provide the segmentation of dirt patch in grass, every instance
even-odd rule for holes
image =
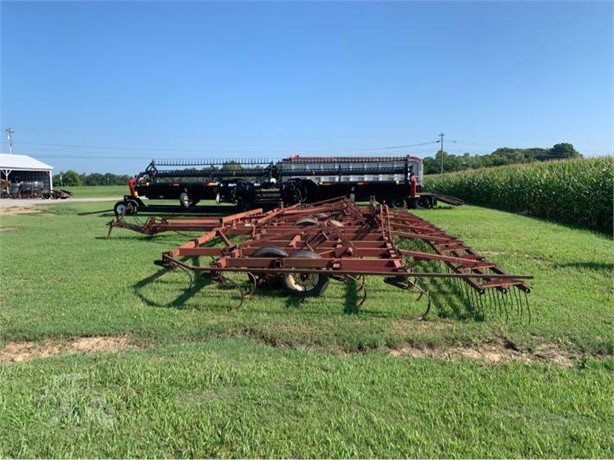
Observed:
[[[0,232],[16,231],[19,229],[16,227],[0,227]]]
[[[36,213],[40,211],[33,206],[15,206],[13,207],[0,207],[0,216],[10,216],[22,214]]]
[[[127,337],[87,337],[71,340],[64,340],[50,339],[38,342],[8,342],[0,352],[0,362],[19,362],[28,361],[33,359],[46,358],[54,356],[82,353],[83,354],[90,354],[102,352],[116,352],[122,350],[133,349],[137,347],[132,345]]]
[[[529,363],[552,363],[567,368],[573,367],[574,357],[568,352],[560,349],[554,345],[550,344],[541,345],[531,352],[518,349],[504,342],[484,344],[476,347],[456,346],[425,348],[410,346],[402,347],[391,351],[390,355],[396,357],[407,356],[417,358],[433,358],[453,360],[462,359],[478,360],[489,363],[501,363],[513,361],[519,361]]]

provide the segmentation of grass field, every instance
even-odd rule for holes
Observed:
[[[65,189],[72,192],[75,198],[105,197],[121,199],[125,195],[129,193],[127,185],[117,186],[85,186],[63,187],[56,185],[55,188]]]
[[[426,304],[376,279],[369,279],[367,304],[357,310],[352,287],[333,283],[322,297],[297,301],[280,292],[260,293],[238,309],[236,293],[199,282],[189,291],[185,274],[162,271],[152,263],[162,252],[186,241],[189,236],[169,233],[152,238],[118,230],[107,240],[105,223],[113,218],[110,214],[78,216],[76,212],[95,211],[100,204],[61,204],[43,206],[37,214],[0,215],[0,318],[5,359],[0,364],[0,456],[17,457],[527,457],[612,457],[613,385],[612,285],[613,241],[606,236],[517,215],[474,207],[420,211],[420,215],[465,241],[513,273],[532,273],[531,322],[511,311],[509,319],[492,307],[481,317],[443,284],[432,285],[433,310],[427,321],[417,321]],[[40,357],[25,362],[9,362],[11,358]]]

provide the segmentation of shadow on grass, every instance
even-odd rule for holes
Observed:
[[[163,308],[173,308],[180,309],[187,308],[186,303],[206,287],[214,284],[222,291],[227,291],[236,290],[236,288],[223,286],[220,286],[212,281],[210,277],[197,274],[193,274],[185,272],[186,278],[186,283],[187,287],[176,298],[169,302],[163,303],[155,300],[146,295],[143,290],[151,284],[157,281],[164,275],[170,272],[166,269],[162,269],[157,272],[133,285],[133,289],[137,297],[143,301],[148,306]],[[226,293],[223,297],[230,298]]]
[[[572,262],[574,263],[555,264],[554,266],[557,268],[569,268],[581,270],[586,269],[606,272],[611,274],[614,269],[614,265],[609,263],[587,262]]]
[[[450,210],[455,208],[457,206],[447,205],[449,204],[441,205],[443,204],[438,204],[436,207],[432,208],[425,209],[425,210],[430,212],[431,211],[446,210]]]
[[[359,313],[359,301],[362,300],[362,296],[358,292],[358,287],[356,282],[352,279],[348,279],[345,283],[345,295],[344,314],[353,314],[355,315]]]
[[[281,282],[266,286],[261,286],[256,289],[253,295],[248,297],[249,300],[253,300],[258,302],[258,310],[270,314],[285,314],[283,310],[290,309],[300,310],[302,316],[319,316],[323,313],[318,309],[318,305],[326,305],[326,308],[333,306],[339,301],[343,314],[359,314],[364,318],[388,318],[393,316],[389,313],[378,310],[370,310],[358,306],[363,296],[356,286],[346,286],[345,291],[342,297],[335,295],[330,295],[330,288],[320,296],[308,296],[294,295],[285,290]],[[284,307],[283,309],[278,307],[278,302],[282,302]]]
[[[152,300],[148,298],[142,293],[142,289],[154,282],[164,275],[168,273],[168,270],[162,269],[155,273],[145,278],[138,282],[133,285],[133,289],[138,298],[146,304],[150,306],[161,307],[165,307],[166,305],[161,304]]]
[[[113,234],[109,237],[105,236],[96,236],[95,239],[98,240],[109,240],[132,241],[150,241],[155,237],[151,235],[138,234],[126,235],[122,235],[118,236]]]
[[[82,216],[97,215],[97,217],[104,217],[106,218],[111,217],[115,217],[115,215],[112,208],[110,209],[101,210],[95,211],[79,212],[75,213],[79,216]]]
[[[482,322],[485,318],[483,310],[476,306],[475,302],[470,293],[469,288],[461,285],[462,281],[458,281],[451,279],[437,278],[430,281],[428,293],[433,307],[438,317],[448,319],[450,318],[462,321],[471,320]]]

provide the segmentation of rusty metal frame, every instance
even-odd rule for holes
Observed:
[[[479,297],[488,292],[506,293],[513,289],[528,294],[531,289],[527,282],[533,276],[509,274],[460,240],[426,221],[405,210],[394,210],[373,201],[367,206],[359,206],[346,198],[339,198],[309,205],[282,206],[267,212],[256,209],[220,218],[150,217],[144,225],[129,224],[121,218],[109,223],[110,229],[116,227],[129,229],[150,235],[166,231],[204,231],[205,233],[163,254],[155,263],[169,269],[177,268],[190,273],[207,274],[217,281],[234,283],[223,274],[238,272],[247,274],[256,289],[258,276],[287,276],[315,274],[341,280],[357,280],[364,276],[383,276],[388,283],[403,289],[415,289],[422,295],[427,291],[422,281],[426,278],[446,278],[463,282]],[[264,247],[281,248],[288,256],[270,257],[253,257],[254,253]],[[442,264],[446,270],[419,271],[423,262]],[[212,257],[213,261],[207,265],[192,263],[189,258]],[[411,241],[417,241],[428,250],[404,249]],[[311,250],[314,257],[295,257],[298,251]],[[245,241],[233,242],[235,236],[241,236]]]

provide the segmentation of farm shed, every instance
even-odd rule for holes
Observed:
[[[46,164],[27,155],[7,154],[0,154],[0,178],[12,183],[25,182],[34,182],[36,181],[44,183],[44,189],[53,190],[52,173],[53,167]]]

